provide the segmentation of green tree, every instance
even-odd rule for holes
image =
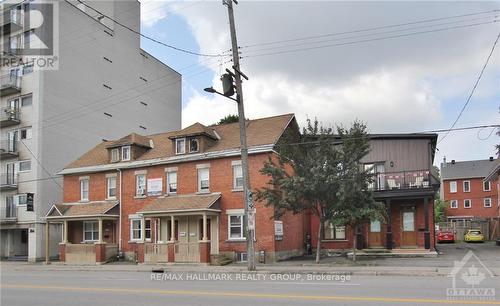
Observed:
[[[239,121],[239,116],[234,114],[230,114],[219,120],[219,123],[218,121],[217,125],[231,123],[235,123]]]
[[[438,198],[434,201],[434,218],[435,223],[443,222],[446,221],[446,217],[445,210],[448,203],[447,201],[444,201]]]
[[[260,172],[270,177],[268,186],[257,190],[256,195],[257,200],[265,200],[267,204],[274,207],[274,218],[278,219],[288,211],[295,213],[310,211],[319,219],[319,225],[317,235],[316,262],[320,262],[322,230],[326,222],[332,222],[339,225],[347,225],[356,224],[357,220],[371,216],[378,204],[373,201],[371,194],[367,187],[370,180],[369,173],[361,166],[360,159],[369,152],[369,145],[365,125],[355,122],[349,130],[338,127],[336,136],[333,129],[321,127],[317,121],[308,120],[307,125],[299,142],[291,144],[285,141],[276,148],[280,155],[277,160],[269,159]]]

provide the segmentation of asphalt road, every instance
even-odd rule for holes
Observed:
[[[143,272],[63,271],[19,271],[3,265],[1,276],[1,306],[35,305],[39,306],[66,305],[118,305],[122,306],[131,305],[215,305],[219,306],[228,305],[327,305],[434,305],[445,304],[449,302],[446,298],[446,289],[451,286],[451,280],[445,277],[363,276],[352,275],[349,281],[296,279],[284,280],[270,279],[272,275],[267,275],[267,279],[255,280],[236,280],[233,274],[233,280],[215,280],[211,281],[193,280],[186,280],[188,274],[183,274],[183,280],[152,280],[152,274]],[[496,301],[485,302],[494,305],[499,305],[500,281],[498,277],[488,279],[481,283],[481,287],[491,287],[497,289]],[[455,303],[459,305],[471,305],[478,304],[478,300]],[[161,277],[174,278],[173,274],[165,274]]]

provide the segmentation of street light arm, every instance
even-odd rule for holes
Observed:
[[[220,92],[219,92],[212,87],[208,87],[210,88],[205,88],[204,91],[211,93],[217,94],[229,99],[233,100],[234,101],[238,102],[238,99],[226,96]]]

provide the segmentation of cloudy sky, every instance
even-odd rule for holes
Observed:
[[[245,108],[248,119],[293,112],[301,125],[308,118],[317,117],[324,125],[347,124],[357,119],[365,121],[372,133],[417,132],[449,128],[463,107],[500,31],[500,2],[416,2],[398,1],[386,2],[290,1],[260,1],[243,0],[235,7],[238,41],[240,46],[242,70],[251,78],[244,85]],[[144,40],[144,48],[183,74],[183,108],[182,121],[184,127],[198,121],[205,124],[214,123],[226,115],[238,113],[236,106],[232,101],[205,93],[202,88],[213,86],[220,89],[219,75],[231,64],[229,54],[230,42],[227,12],[221,1],[158,1],[142,0],[142,32],[173,45],[205,54],[222,54],[217,57],[201,57],[180,53]],[[493,54],[473,97],[456,126],[461,127],[500,123],[500,42]],[[439,143],[436,164],[445,156],[450,160],[483,159],[495,155],[494,145],[500,141],[492,128],[452,133]]]

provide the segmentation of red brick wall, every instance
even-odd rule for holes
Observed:
[[[129,243],[130,237],[130,224],[128,216],[136,213],[156,199],[157,197],[135,198],[135,171],[142,170],[147,170],[147,178],[163,178],[163,193],[166,193],[165,172],[165,167],[178,167],[177,180],[178,194],[192,194],[198,192],[197,164],[210,163],[210,192],[221,192],[222,196],[220,203],[221,209],[219,229],[219,248],[221,252],[228,251],[246,252],[246,242],[227,242],[227,236],[228,232],[227,227],[228,218],[226,213],[226,209],[244,209],[243,192],[239,191],[233,191],[233,178],[231,161],[240,159],[240,157],[234,157],[181,163],[123,170],[122,174],[123,184],[123,191],[121,203],[122,211],[122,247],[124,251],[136,251],[136,243]],[[275,251],[281,251],[303,249],[304,229],[304,218],[302,214],[296,215],[288,214],[283,217],[285,232],[284,241],[276,243],[274,239],[274,232],[273,207],[267,207],[262,203],[256,203],[257,214],[256,219],[256,233],[257,239],[256,250]],[[89,201],[104,200],[106,197],[106,172],[87,175],[65,175],[64,180],[64,202],[78,202],[80,198],[80,184],[79,177],[84,176],[90,176]],[[268,159],[268,153],[249,156],[250,180],[252,189],[264,187],[270,178],[261,174],[260,170]],[[120,184],[118,174],[117,181],[117,196],[120,196],[119,188]]]
[[[482,218],[490,218],[499,216],[499,212],[497,204],[498,194],[498,187],[496,183],[492,182],[490,184],[490,191],[483,191],[483,178],[476,178],[472,179],[465,179],[466,180],[470,181],[471,192],[463,192],[463,185],[464,179],[455,180],[443,180],[444,199],[445,201],[458,200],[458,208],[451,208],[450,203],[447,203],[446,214],[448,216],[472,216]],[[457,181],[457,193],[451,193],[450,191],[450,181]],[[484,207],[483,198],[491,198],[492,205],[488,208]],[[472,208],[464,208],[464,199],[470,199],[472,203]]]

